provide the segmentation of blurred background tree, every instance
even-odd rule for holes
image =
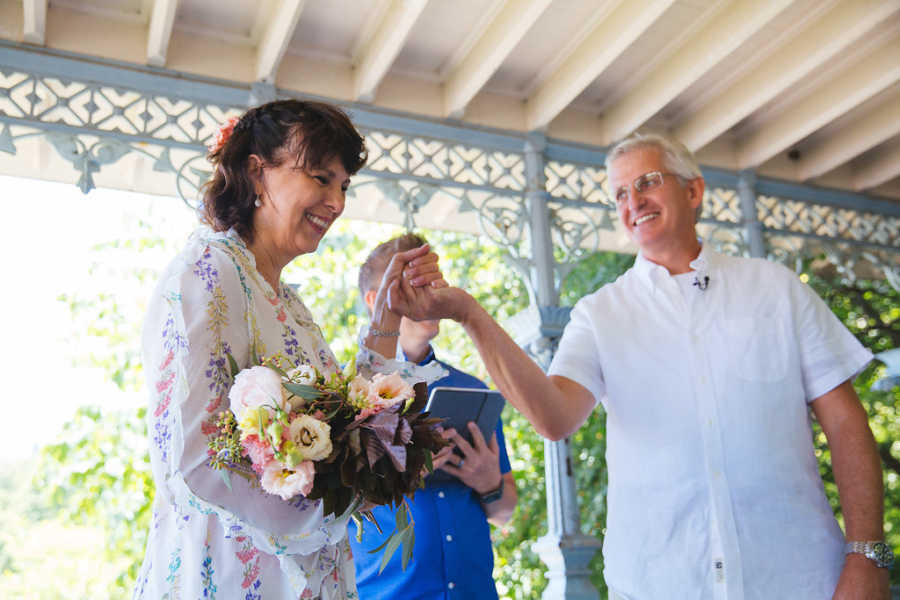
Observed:
[[[153,495],[144,430],[144,409],[131,407],[119,408],[82,407],[53,443],[41,449],[39,461],[29,469],[0,470],[0,597],[95,598],[128,598],[142,558]],[[149,220],[137,219],[130,234],[97,246],[90,278],[121,282],[60,297],[71,311],[74,337],[83,363],[101,367],[120,389],[134,391],[142,387],[139,353],[141,316],[159,270],[183,243],[183,233],[166,239]],[[355,285],[359,265],[374,245],[403,231],[395,226],[345,220],[335,225],[316,253],[299,258],[285,270],[284,279],[294,285],[321,325],[339,360],[347,361],[355,352],[357,332],[366,316]],[[502,598],[537,599],[545,584],[543,565],[530,547],[546,530],[546,501],[544,485],[543,442],[519,413],[507,406],[503,415],[512,465],[517,477],[520,504],[508,525],[494,529],[497,585]],[[439,253],[448,280],[465,287],[501,322],[527,306],[528,294],[513,270],[503,260],[502,251],[485,238],[448,232],[423,231]],[[848,281],[808,267],[800,277],[809,282],[864,344],[876,351],[897,346],[900,327],[900,296],[883,281]],[[856,382],[885,461],[887,537],[895,548],[900,540],[900,485],[898,481],[900,387],[886,392],[871,391],[871,385],[884,371],[876,362]],[[602,539],[606,515],[605,418],[600,408],[572,438],[583,531]],[[633,256],[597,252],[580,263],[563,284],[560,303],[567,305],[616,277],[633,264]],[[445,323],[435,345],[448,362],[490,381],[474,348],[457,323]],[[43,528],[79,541],[70,547],[61,542],[51,553],[40,547],[29,553],[20,551]],[[827,492],[840,518],[827,447],[817,431],[818,454]],[[592,564],[592,580],[603,596],[602,558],[598,553]],[[60,564],[76,564],[86,575],[60,568]],[[128,294],[122,293],[124,281],[134,282]]]

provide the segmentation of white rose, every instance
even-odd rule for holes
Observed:
[[[263,366],[255,366],[248,369],[241,370],[236,377],[234,384],[230,390],[228,395],[230,403],[230,407],[239,423],[243,418],[246,409],[256,408],[263,405],[284,407],[284,402],[282,396],[281,377],[273,370]]]

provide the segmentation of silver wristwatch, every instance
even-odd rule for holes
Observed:
[[[894,561],[894,554],[890,546],[881,541],[851,541],[846,544],[845,549],[845,554],[856,553],[862,554],[874,562],[879,568],[891,568]]]

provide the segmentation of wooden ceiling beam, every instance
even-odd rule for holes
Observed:
[[[46,29],[48,0],[23,0],[23,18],[24,22],[23,35],[24,42],[43,46],[46,42]]]
[[[714,17],[682,47],[656,67],[633,90],[602,114],[600,126],[601,138],[598,142],[602,145],[608,145],[636,130],[710,70],[778,16],[797,0],[777,0],[766,2],[755,0],[738,0]]]
[[[748,136],[737,145],[736,152],[739,170],[758,166],[780,152],[784,151],[834,120],[897,83],[900,79],[900,36],[837,74],[825,85],[819,86],[776,118]]]
[[[147,53],[147,64],[158,67],[165,67],[168,49],[171,38],[179,0],[155,0],[153,3],[148,32]]]
[[[427,0],[393,0],[375,33],[363,50],[361,56],[354,69],[354,85],[353,100],[372,103],[379,84],[402,49],[415,23],[427,5]]]
[[[487,82],[548,7],[553,0],[522,0],[507,2],[458,66],[452,71],[445,84],[444,100],[445,116],[456,118],[462,117],[468,104]]]
[[[886,147],[881,149],[872,160],[860,166],[854,179],[854,189],[858,191],[869,190],[900,176],[900,137],[888,143]]]
[[[256,81],[273,84],[276,79],[277,71],[292,38],[305,4],[305,0],[281,0],[265,29],[257,51],[256,66]]]
[[[844,0],[811,25],[793,37],[791,41],[776,51],[746,75],[674,129],[673,134],[691,150],[696,151],[723,134],[740,121],[825,64],[894,14],[900,10],[900,2],[864,2],[853,0]]]
[[[900,135],[900,96],[881,104],[865,115],[847,124],[835,135],[817,144],[808,150],[803,152],[797,164],[797,172],[799,180],[806,180],[821,176],[895,136]]]
[[[530,130],[542,130],[611,65],[617,59],[621,56],[634,41],[659,19],[674,2],[674,0],[655,0],[651,2],[621,2],[597,24],[587,37],[526,102],[527,108],[526,126]]]

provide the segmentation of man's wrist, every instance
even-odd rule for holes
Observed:
[[[488,504],[499,500],[503,497],[504,479],[501,473],[498,485],[483,492],[478,492],[480,500],[483,504]]]

